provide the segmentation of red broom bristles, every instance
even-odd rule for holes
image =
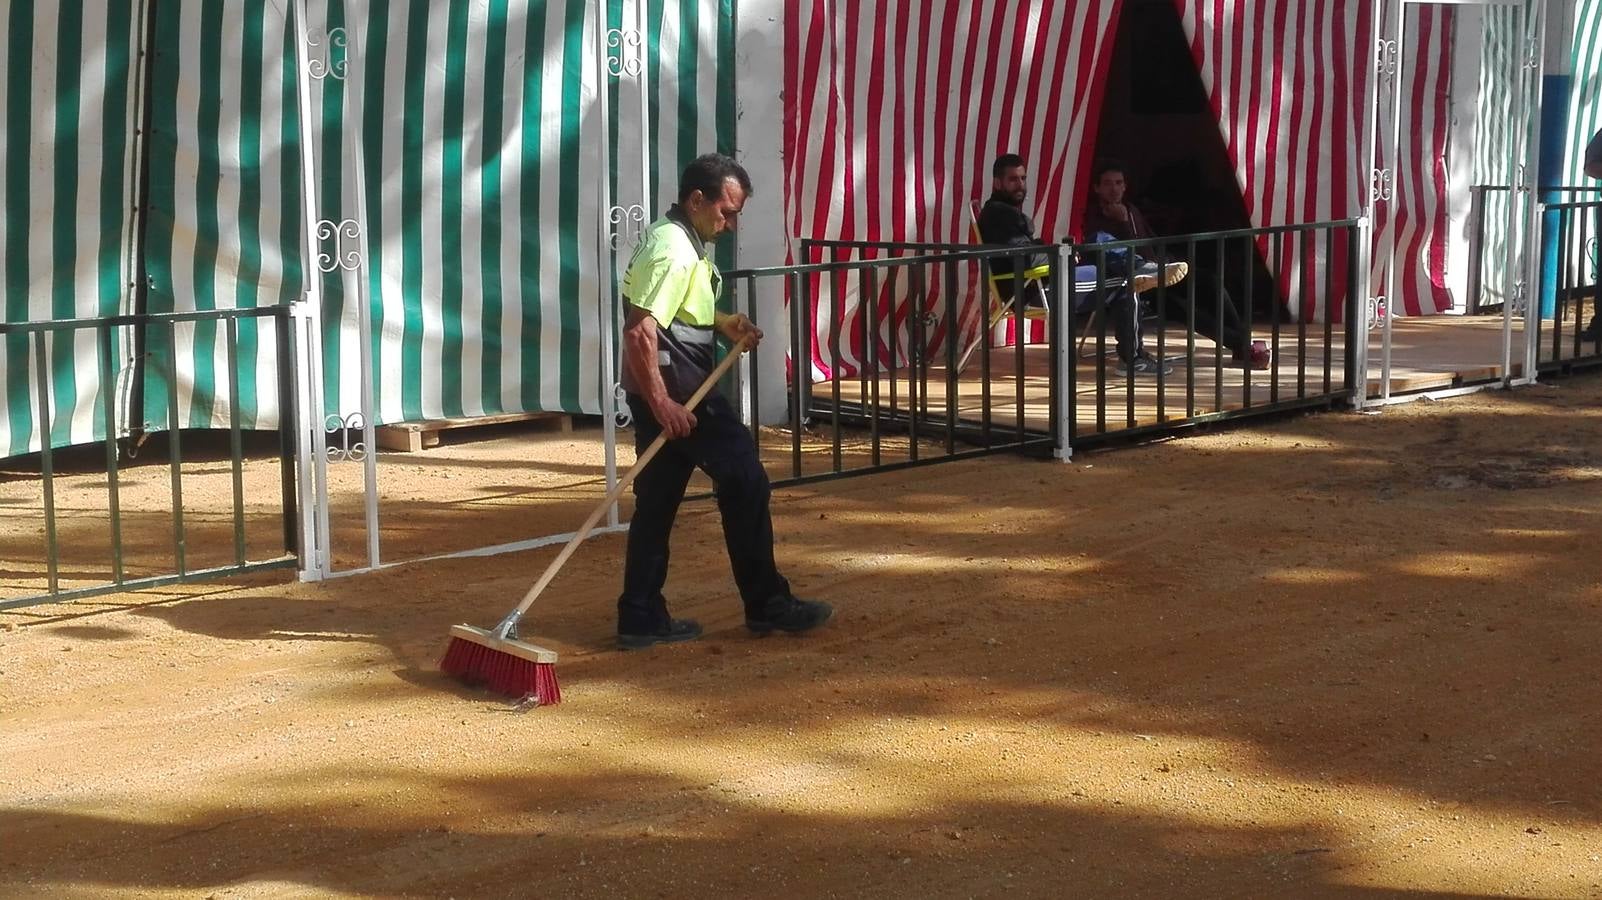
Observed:
[[[554,663],[537,662],[460,637],[452,637],[440,662],[440,670],[470,685],[486,687],[490,691],[511,697],[524,698],[532,697],[538,706],[554,705],[562,701]]]

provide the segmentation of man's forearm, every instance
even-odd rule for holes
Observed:
[[[624,333],[624,363],[647,402],[654,405],[669,398],[659,367],[657,326],[654,318],[644,315],[636,319],[632,317]]]

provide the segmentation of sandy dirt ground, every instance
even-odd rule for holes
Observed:
[[[433,668],[453,622],[493,623],[556,551],[433,562],[313,585],[277,575],[0,612],[0,896],[103,897],[706,897],[1602,897],[1602,379],[1594,378],[1391,409],[1379,415],[1323,414],[1055,463],[1003,456],[781,491],[774,499],[781,561],[801,593],[835,600],[840,613],[824,633],[756,640],[743,633],[713,505],[703,500],[681,514],[669,592],[676,614],[700,617],[709,632],[701,642],[628,655],[609,648],[622,538],[606,535],[580,550],[524,631],[558,649],[566,703],[525,713],[447,682]],[[508,437],[386,462],[392,551],[420,555],[471,537],[476,543],[574,527],[596,492],[586,457],[555,487],[543,480],[588,451],[560,436]],[[271,512],[251,514],[254,555],[274,552]],[[14,524],[30,481],[12,474],[0,495]],[[83,473],[77,523],[80,539],[99,523]],[[166,472],[153,466],[132,471],[159,498]],[[252,468],[252,497],[275,482]]]

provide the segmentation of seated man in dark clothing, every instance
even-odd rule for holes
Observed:
[[[1035,237],[1033,221],[1022,208],[1027,196],[1027,168],[1022,158],[1015,154],[1004,154],[993,165],[993,193],[981,209],[977,223],[981,238],[986,244],[1034,248],[1044,244]],[[1171,372],[1171,367],[1165,367],[1144,351],[1140,342],[1138,301],[1127,285],[1107,286],[1106,309],[1114,324],[1120,365],[1118,371],[1119,376],[1150,374],[1160,371]],[[1090,308],[1098,301],[1094,291],[1074,295],[1075,311]],[[994,275],[1012,274],[1014,261],[1005,257],[989,262]],[[1081,266],[1086,277],[1074,280],[1095,280],[1094,268]],[[1028,268],[1040,264],[1032,253]],[[1023,286],[1014,284],[1014,289],[1021,293]],[[1155,283],[1155,279],[1147,276],[1143,280]]]
[[[1598,131],[1588,143],[1584,157],[1584,173],[1591,178],[1602,179],[1602,131]],[[1587,341],[1602,341],[1602,316],[1594,306],[1591,322],[1580,334],[1581,339]],[[1602,209],[1598,209],[1596,234],[1602,235]],[[1593,303],[1602,303],[1602,297],[1598,297]]]
[[[1086,241],[1097,242],[1132,240],[1155,237],[1154,233],[1139,209],[1126,201],[1127,183],[1125,173],[1117,163],[1102,160],[1094,168],[1092,178],[1092,196],[1087,206],[1083,224]],[[1231,352],[1234,361],[1254,369],[1267,369],[1272,361],[1265,342],[1251,340],[1249,322],[1219,283],[1222,298],[1212,294],[1212,279],[1205,279],[1197,285],[1195,320],[1198,333],[1205,334]],[[1164,317],[1185,323],[1190,320],[1189,291],[1174,290],[1166,293]],[[1222,320],[1217,314],[1221,305],[1223,313]]]

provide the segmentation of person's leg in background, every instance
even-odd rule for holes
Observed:
[[[1105,298],[1105,315],[1112,318],[1120,363],[1117,374],[1122,377],[1132,374],[1146,375],[1172,372],[1172,366],[1151,356],[1144,347],[1141,320],[1141,290],[1150,290],[1156,286],[1159,277],[1148,274],[1130,275],[1132,261],[1139,259],[1127,249],[1115,249],[1100,253],[1093,251],[1080,260],[1078,280],[1094,281],[1097,265],[1101,266],[1105,277],[1127,282],[1114,288],[1104,288],[1110,292]],[[1092,237],[1092,243],[1103,243],[1114,240],[1113,235],[1098,231]],[[1165,270],[1176,272],[1182,278],[1184,273],[1178,266],[1172,264]]]
[[[1234,299],[1223,285],[1199,276],[1196,285],[1196,320],[1198,333],[1204,334],[1231,352],[1238,360],[1249,352],[1251,343],[1251,330]],[[1182,301],[1177,311],[1181,321],[1185,315],[1186,291],[1178,290],[1169,293],[1181,295]]]
[[[1125,284],[1114,287],[1104,287],[1101,291],[1089,290],[1074,292],[1075,311],[1079,313],[1091,313],[1098,303],[1102,305],[1102,317],[1112,322],[1118,358],[1127,366],[1142,354],[1142,340],[1138,300]],[[1079,265],[1074,272],[1075,284],[1092,284],[1096,278],[1095,265]],[[1122,282],[1122,277],[1107,273],[1109,279],[1116,277]]]
[[[1193,273],[1195,296],[1195,317],[1197,333],[1208,337],[1230,352],[1233,360],[1260,369],[1269,365],[1269,352],[1266,345],[1252,340],[1250,318],[1246,316],[1220,279],[1207,269],[1197,269]],[[1167,307],[1165,311],[1168,320],[1183,323],[1188,322],[1190,285],[1182,285],[1167,291]]]
[[[1113,320],[1118,355],[1120,360],[1128,365],[1141,356],[1143,352],[1139,303],[1137,298],[1126,285],[1111,290],[1110,294],[1106,299],[1106,315]]]

